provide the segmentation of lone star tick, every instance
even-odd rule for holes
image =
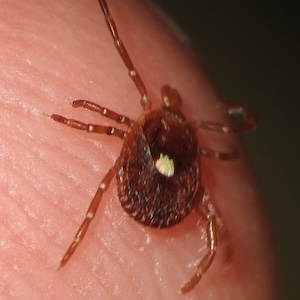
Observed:
[[[52,119],[73,128],[90,132],[111,135],[120,138],[124,141],[120,155],[115,163],[102,180],[88,209],[85,218],[78,231],[73,241],[60,262],[60,267],[64,266],[72,256],[84,237],[101,201],[102,195],[108,188],[114,176],[116,175],[119,200],[123,208],[134,220],[147,226],[159,229],[173,226],[179,223],[193,211],[197,211],[207,224],[207,253],[198,264],[194,274],[186,284],[181,288],[181,292],[185,293],[192,290],[213,262],[217,249],[220,230],[221,217],[217,214],[213,204],[205,192],[201,180],[201,170],[200,157],[204,156],[220,160],[229,160],[235,158],[235,154],[219,152],[199,146],[196,134],[197,129],[211,130],[223,133],[253,130],[256,126],[256,118],[252,112],[240,106],[235,106],[227,104],[220,104],[220,108],[228,114],[239,117],[240,122],[222,123],[206,121],[189,122],[181,112],[182,100],[177,90],[167,85],[163,85],[161,89],[162,101],[162,108],[152,109],[152,104],[145,86],[130,57],[119,35],[116,25],[105,0],[99,0],[108,28],[116,48],[128,71],[129,75],[136,87],[141,97],[140,101],[143,111],[138,119],[134,120],[89,101],[83,100],[76,100],[72,102],[72,107],[81,107],[95,112],[116,122],[127,126],[128,130],[122,130],[115,127],[87,124],[55,114],[51,115]]]

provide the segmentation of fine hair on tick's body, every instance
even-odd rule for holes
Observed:
[[[81,107],[97,113],[116,122],[127,126],[127,130],[119,129],[115,127],[92,124],[87,124],[55,114],[51,115],[52,119],[69,127],[90,132],[110,135],[120,138],[124,141],[120,155],[115,163],[103,178],[87,211],[84,219],[73,241],[60,262],[60,268],[65,265],[78,247],[84,237],[101,201],[102,195],[108,188],[115,175],[117,180],[119,201],[124,210],[136,221],[144,225],[156,228],[167,228],[179,223],[193,211],[197,211],[206,222],[207,242],[207,252],[198,264],[194,273],[190,279],[181,289],[181,293],[187,293],[193,289],[210,266],[214,259],[218,246],[219,223],[222,222],[208,196],[204,191],[201,180],[201,171],[200,156],[221,160],[230,160],[236,158],[236,153],[225,153],[203,148],[199,144],[195,133],[197,129],[202,129],[216,131],[222,133],[247,131],[256,128],[256,118],[252,112],[240,106],[235,106],[222,103],[218,107],[230,116],[237,115],[242,121],[238,123],[222,123],[207,121],[189,122],[181,112],[182,100],[177,90],[167,85],[163,85],[161,89],[162,101],[162,108],[152,109],[152,104],[143,81],[132,62],[119,35],[116,25],[105,0],[99,0],[104,17],[115,46],[128,71],[128,72],[140,95],[140,101],[143,111],[140,117],[136,121],[87,100],[76,100],[72,102],[72,107]]]

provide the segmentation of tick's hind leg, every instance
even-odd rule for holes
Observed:
[[[94,217],[100,203],[103,194],[108,188],[115,174],[115,167],[112,167],[105,176],[101,183],[100,184],[96,193],[86,213],[86,214],[85,218],[78,231],[72,243],[66,252],[62,259],[60,263],[60,268],[64,266],[68,261],[71,257],[79,245],[82,241],[87,231],[90,224]]]
[[[207,246],[208,251],[204,257],[197,266],[196,272],[195,273],[192,277],[181,289],[181,293],[183,294],[188,292],[192,290],[198,283],[209,268],[211,265],[215,257],[217,248],[217,217],[209,212],[205,213],[201,212],[201,215],[206,219],[207,223],[207,229],[206,227],[207,235],[207,243],[206,248]]]
[[[62,116],[56,114],[52,114],[51,117],[54,120],[67,126],[75,129],[82,130],[86,131],[90,133],[98,133],[116,136],[122,138],[120,139],[125,139],[127,135],[127,132],[116,128],[115,127],[98,125],[92,124],[86,124],[77,120],[69,119]]]

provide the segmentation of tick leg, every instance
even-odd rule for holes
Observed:
[[[96,193],[86,213],[86,216],[77,233],[72,243],[61,260],[59,269],[60,268],[61,268],[66,264],[82,241],[87,231],[90,224],[94,217],[100,203],[103,194],[108,188],[115,174],[115,167],[112,167],[105,176],[101,183],[100,184]]]
[[[206,215],[207,221],[207,246],[208,252],[200,262],[197,267],[196,271],[192,278],[181,288],[181,293],[183,294],[188,292],[192,290],[198,283],[202,277],[204,273],[208,270],[214,260],[217,248],[217,225],[216,218],[213,214],[212,216],[208,215],[207,217]]]
[[[109,9],[105,0],[99,0],[99,3],[104,14],[107,26],[113,39],[115,46],[118,51],[120,56],[128,69],[128,73],[130,77],[133,81],[137,88],[141,96],[141,104],[144,110],[151,110],[151,101],[148,95],[144,84],[139,74],[135,68],[132,62],[122,41],[119,36],[118,31],[113,18],[110,13]]]
[[[163,103],[163,107],[168,108],[170,107],[174,109],[180,110],[180,109],[182,106],[182,100],[177,90],[173,88],[168,85],[164,85],[161,90],[162,97]]]
[[[125,116],[117,113],[94,103],[86,100],[75,100],[72,102],[72,106],[76,108],[81,107],[82,107],[91,111],[97,112],[103,116],[113,120],[118,123],[124,124],[128,126],[129,127],[131,127],[134,123],[132,120]]]
[[[204,121],[196,121],[190,124],[195,129],[201,128],[202,129],[215,131],[225,133],[238,132],[242,132],[246,131],[253,130],[257,127],[257,120],[255,115],[252,111],[241,106],[236,106],[229,104],[223,103],[219,104],[217,108],[225,113],[230,116],[233,122],[222,123],[218,122]]]
[[[237,158],[238,157],[238,153],[237,151],[229,152],[219,152],[214,150],[203,148],[198,148],[198,153],[203,156],[205,156],[209,158],[221,160],[233,160]]]
[[[52,114],[51,117],[54,120],[58,122],[66,125],[66,126],[80,130],[84,130],[90,133],[98,133],[116,136],[122,138],[120,139],[125,139],[127,135],[127,132],[116,128],[115,127],[98,125],[92,124],[86,124],[82,122],[75,120],[72,119],[68,119],[62,116],[56,114]]]

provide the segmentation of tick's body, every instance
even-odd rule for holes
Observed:
[[[116,162],[119,199],[123,208],[136,220],[148,226],[160,228],[169,227],[178,223],[190,213],[197,199],[194,197],[198,190],[199,186],[199,169],[197,147],[197,140],[193,131],[182,115],[166,109],[156,110],[144,115],[133,126],[124,143],[120,157]],[[174,170],[173,175],[169,176],[164,174],[156,165],[162,156],[172,161]]]
[[[135,121],[96,104],[85,100],[73,100],[73,107],[83,107],[127,126],[129,130],[121,130],[114,127],[90,124],[86,124],[76,120],[72,120],[55,114],[50,116],[56,121],[73,128],[96,133],[102,133],[115,136],[124,140],[120,156],[101,182],[86,214],[85,218],[68,250],[61,261],[61,267],[65,265],[83,239],[96,212],[103,194],[107,189],[113,177],[116,176],[118,185],[118,194],[120,202],[125,211],[135,220],[147,226],[158,228],[170,227],[177,224],[194,210],[198,211],[207,223],[207,253],[197,266],[195,274],[180,291],[184,293],[190,291],[196,285],[212,263],[217,249],[217,240],[218,222],[220,218],[216,216],[214,206],[208,197],[204,197],[204,191],[201,180],[201,173],[200,156],[205,156],[217,159],[231,159],[235,156],[230,153],[222,153],[200,147],[195,132],[199,128],[217,131],[225,133],[242,131],[253,129],[256,125],[255,117],[252,113],[242,107],[230,106],[222,104],[222,110],[230,115],[234,114],[244,117],[243,123],[235,124],[205,121],[189,122],[181,112],[182,101],[179,92],[167,85],[162,86],[162,105],[160,109],[152,110],[152,105],[143,82],[133,64],[120,38],[116,27],[105,0],[99,0],[107,24],[117,49],[128,70],[129,75],[132,79],[141,96],[141,104],[144,111],[140,117]]]

